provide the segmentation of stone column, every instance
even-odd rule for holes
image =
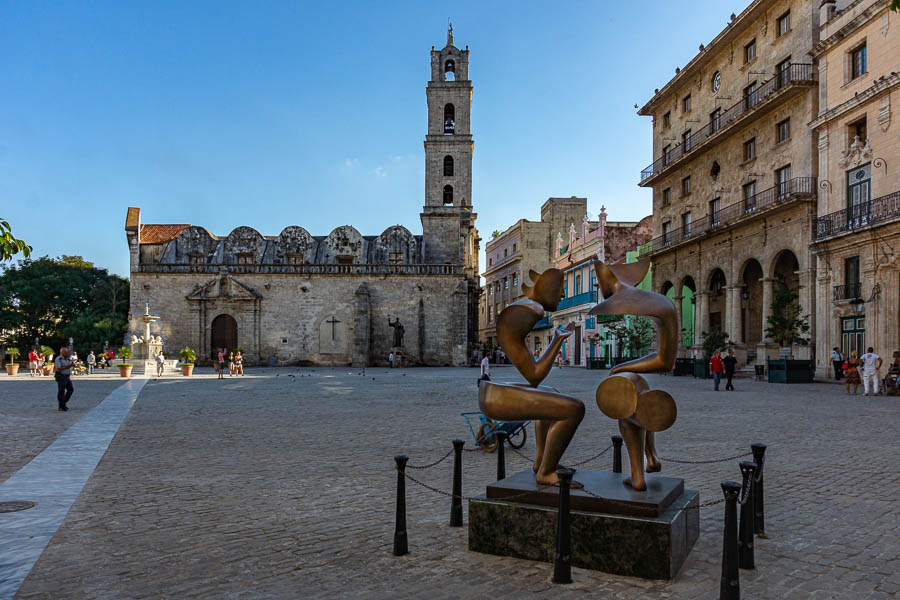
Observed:
[[[766,330],[768,326],[768,319],[771,314],[771,307],[774,297],[774,287],[775,279],[771,278],[763,278],[761,281],[763,285],[762,311],[762,327],[761,338],[763,343],[771,344],[772,340],[766,335]]]
[[[701,346],[703,342],[702,334],[709,331],[709,291],[700,291],[695,294],[696,302],[695,331],[695,345]]]
[[[674,301],[677,327],[676,356],[679,357],[683,357],[684,353],[683,342],[683,331],[684,326],[682,313],[683,297],[679,295],[676,295],[673,300]]]
[[[742,286],[734,285],[727,288],[727,297],[731,299],[726,303],[727,305],[729,328],[728,330],[729,336],[728,340],[736,344],[742,343],[742,319],[741,300]]]

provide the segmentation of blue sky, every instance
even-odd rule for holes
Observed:
[[[483,239],[521,218],[538,219],[540,204],[549,196],[586,196],[593,216],[605,204],[610,220],[636,220],[651,213],[651,192],[636,186],[640,170],[651,162],[651,121],[634,111],[697,53],[699,43],[708,43],[748,1],[715,0],[620,2],[338,2],[1,2],[0,13],[0,213],[39,255],[76,254],[127,277],[127,248],[123,231],[126,206],[140,206],[144,223],[193,223],[223,236],[239,225],[253,226],[264,235],[276,235],[287,225],[302,225],[314,235],[325,235],[338,225],[351,224],[367,236],[399,223],[420,234],[419,213],[424,201],[425,92],[431,47],[445,45],[447,17],[453,20],[456,46],[470,46],[470,77],[475,85],[472,127],[475,141],[473,201]]]

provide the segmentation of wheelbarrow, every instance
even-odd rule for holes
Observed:
[[[526,427],[531,421],[511,422],[494,421],[479,412],[463,412],[459,414],[465,418],[476,444],[486,452],[491,453],[497,449],[497,441],[496,432],[501,431],[506,432],[506,440],[512,448],[519,449],[525,445],[527,438],[527,431]],[[478,421],[477,432],[473,420],[477,415]]]

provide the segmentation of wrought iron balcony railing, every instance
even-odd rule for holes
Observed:
[[[198,273],[217,274],[223,270],[233,274],[310,274],[333,275],[461,275],[465,273],[462,265],[408,264],[397,265],[379,264],[215,264],[147,263],[139,265],[138,271],[142,273],[182,273],[187,274]]]
[[[861,297],[861,283],[849,283],[851,284],[837,285],[833,287],[833,301],[854,300]]]
[[[557,310],[561,310],[567,308],[587,303],[596,303],[598,300],[597,290],[594,290],[585,292],[560,300]]]
[[[820,217],[813,218],[813,242],[830,237],[845,234],[881,224],[893,220],[900,220],[900,190],[890,194]]]
[[[694,150],[709,138],[726,129],[740,118],[768,102],[778,92],[794,84],[811,84],[815,82],[815,75],[811,64],[791,64],[763,83],[752,92],[744,96],[735,104],[719,113],[704,127],[694,132],[681,143],[671,148],[641,172],[640,179],[641,183],[653,176],[657,175],[683,156]]]
[[[689,241],[694,241],[707,234],[724,230],[729,226],[750,218],[767,209],[782,205],[793,200],[816,197],[816,177],[801,177],[792,179],[768,189],[762,191],[737,203],[726,206],[714,213],[691,222],[689,226],[670,231],[653,239],[639,248],[639,258],[663,251]]]

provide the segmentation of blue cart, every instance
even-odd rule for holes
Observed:
[[[510,422],[493,421],[479,412],[464,412],[460,415],[465,418],[476,444],[486,452],[491,453],[497,449],[497,443],[496,432],[501,431],[506,432],[506,440],[512,448],[519,449],[525,445],[527,438],[527,432],[526,427],[531,421]],[[479,417],[477,433],[472,421],[475,416]]]

